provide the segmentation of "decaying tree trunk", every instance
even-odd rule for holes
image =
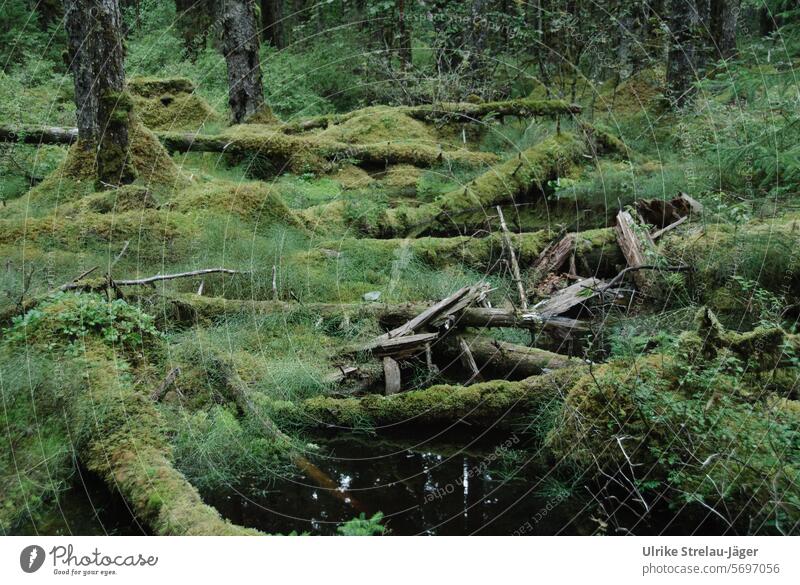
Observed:
[[[136,176],[129,154],[129,131],[131,107],[131,100],[124,91],[125,79],[123,64],[124,52],[121,33],[121,16],[117,0],[65,0],[65,19],[69,50],[68,61],[74,80],[80,147],[88,151],[96,150],[97,179],[101,184],[118,185],[132,182]]]
[[[219,16],[222,27],[222,50],[226,60],[229,91],[229,103],[233,123],[238,124],[262,111],[265,104],[259,55],[260,43],[254,8],[254,0],[219,0]]]

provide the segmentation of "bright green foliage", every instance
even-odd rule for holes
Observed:
[[[346,536],[377,536],[386,534],[389,530],[381,524],[384,515],[380,512],[378,512],[368,519],[363,512],[356,518],[351,519],[337,528],[337,532],[341,535]]]

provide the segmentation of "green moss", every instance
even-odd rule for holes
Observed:
[[[284,404],[274,406],[275,415],[304,426],[331,426],[347,428],[371,427],[377,430],[389,430],[399,425],[451,424],[456,420],[482,426],[510,427],[537,412],[556,397],[562,388],[577,376],[576,371],[562,370],[516,382],[500,380],[464,386],[443,385],[390,396],[370,395],[363,398],[338,399],[326,397],[319,397],[307,400],[294,408]]]
[[[208,212],[225,215],[233,214],[251,222],[256,222],[260,225],[267,226],[277,222],[299,228],[303,227],[293,212],[288,208],[275,188],[260,182],[247,182],[233,183],[222,181],[209,181],[177,192],[168,204],[171,210],[186,214],[194,214]]]
[[[493,206],[510,201],[523,201],[530,193],[543,194],[547,183],[565,173],[569,167],[577,161],[585,151],[585,144],[573,135],[564,133],[552,136],[514,157],[492,168],[462,188],[443,194],[433,202],[416,207],[404,207],[388,210],[377,229],[386,234],[404,234],[410,231],[427,229],[436,222],[451,223],[454,217],[475,210],[487,213]]]
[[[219,123],[220,117],[202,97],[197,94],[194,84],[187,78],[169,78],[165,79],[147,78],[133,78],[128,83],[128,88],[131,94],[136,114],[143,124],[150,129],[167,130],[188,130],[199,131],[206,123]]]

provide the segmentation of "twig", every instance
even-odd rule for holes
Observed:
[[[500,204],[496,208],[500,222],[502,239],[505,248],[509,256],[512,271],[512,275],[517,288],[520,299],[520,306],[523,311],[527,311],[528,307],[527,298],[522,281],[519,267],[511,240],[509,232]]]
[[[651,234],[651,239],[656,240],[665,233],[677,227],[683,223],[688,220],[689,216],[687,215],[681,217],[681,218],[665,227],[656,231]]]
[[[98,266],[95,266],[85,271],[75,278],[68,283],[65,284],[58,288],[61,291],[66,291],[76,287],[75,283],[76,283],[83,279],[98,269]]]
[[[169,280],[203,275],[215,273],[221,273],[234,275],[242,273],[240,271],[222,268],[208,268],[194,271],[163,275],[157,275],[140,279],[122,280],[115,280],[116,285],[121,286],[145,285],[156,282]]]

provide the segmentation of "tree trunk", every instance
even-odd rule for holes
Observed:
[[[253,0],[220,0],[220,19],[222,27],[222,46],[227,65],[229,92],[229,102],[233,123],[242,123],[248,118],[261,111],[264,105],[264,98],[259,53],[260,44],[255,15]]]
[[[129,183],[136,177],[129,156],[128,130],[130,121],[131,101],[124,91],[125,77],[123,64],[124,50],[120,33],[121,17],[117,0],[65,0],[65,19],[69,50],[69,62],[74,80],[78,125],[79,143],[83,149],[96,149],[97,178],[100,183],[115,185]]]
[[[736,29],[741,7],[740,0],[712,0],[711,5],[711,31],[718,55],[721,59],[728,59],[736,54]]]
[[[283,18],[283,4],[282,0],[261,0],[262,33],[264,40],[277,49],[282,49],[286,47]]]
[[[398,54],[401,64],[404,69],[410,67],[412,62],[411,36],[411,32],[406,19],[405,0],[396,0],[397,19],[397,31],[396,38],[398,50]]]
[[[696,73],[697,53],[695,31],[699,23],[697,9],[691,0],[670,0],[668,21],[669,35],[669,50],[667,64],[667,80],[668,96],[675,106],[682,106],[690,96],[694,77]]]
[[[187,54],[193,61],[201,49],[205,47],[208,36],[213,26],[213,0],[175,0],[177,14],[176,23],[184,42]]]

